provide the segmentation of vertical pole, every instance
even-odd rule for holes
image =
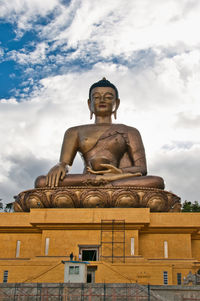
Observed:
[[[16,297],[17,283],[15,283],[14,296],[13,301],[17,300],[16,299],[15,297]]]
[[[41,284],[39,283],[37,283],[37,300],[40,301],[41,299]]]
[[[81,290],[81,301],[84,301],[84,283],[82,283]]]
[[[148,301],[150,301],[150,284],[148,284]]]
[[[104,282],[104,301],[106,301],[106,286]]]
[[[63,285],[64,284],[60,283],[59,288],[59,301],[62,301],[63,299]]]

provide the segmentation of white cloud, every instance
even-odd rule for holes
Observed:
[[[55,19],[42,30],[43,37],[51,40],[55,40],[57,46],[59,43],[67,45],[67,47],[78,47],[78,54],[86,49],[90,52],[94,52],[98,50],[99,55],[103,57],[118,56],[120,55],[131,61],[132,52],[155,47],[163,49],[176,46],[176,51],[180,48],[191,49],[191,47],[198,47],[200,42],[200,38],[194,34],[200,23],[199,18],[200,6],[198,1],[192,3],[195,9],[189,10],[188,1],[161,1],[153,0],[150,5],[149,0],[131,1],[103,1],[99,10],[99,0],[92,1],[86,0],[81,2],[78,8],[73,4],[77,1],[73,1],[71,6],[62,11]],[[69,19],[70,11],[74,17],[69,24]],[[186,13],[186,6],[188,11]]]
[[[11,59],[16,61],[20,64],[38,64],[45,63],[46,57],[46,51],[48,47],[49,46],[45,43],[43,42],[37,44],[35,50],[31,52],[26,51],[28,50],[23,49],[20,51],[13,50],[8,53],[8,59]]]
[[[10,59],[16,61],[20,64],[26,65],[27,64],[40,64],[45,63],[46,57],[46,52],[48,45],[45,43],[39,43],[38,45],[37,43],[35,50],[31,52],[26,51],[28,50],[23,49],[20,51],[13,50],[8,53],[8,59]]]
[[[38,16],[43,17],[44,17],[50,12],[60,5],[58,0],[46,0],[42,1],[38,0],[13,0],[11,1],[1,0],[0,5],[0,17],[12,23],[14,22],[18,24],[17,25],[16,32],[20,33],[20,31],[24,31],[28,29],[32,28],[32,22],[35,22]]]
[[[166,184],[166,189],[167,189],[178,195],[182,198],[182,201],[186,200],[193,201],[199,201],[199,173],[200,159],[199,155],[200,151],[200,143],[198,144],[194,144],[190,147],[182,147],[184,148],[177,147],[170,150],[166,150],[160,151],[159,156],[155,156],[153,164],[154,168],[151,169],[156,173],[158,173],[163,176],[164,176]]]
[[[12,98],[8,99],[0,99],[0,103],[3,104],[3,103],[6,104],[14,104],[18,105],[18,103],[15,98]]]
[[[193,110],[193,112],[188,111],[186,112],[182,112],[178,114],[177,115],[177,119],[174,125],[176,127],[181,127],[185,130],[189,129],[195,129],[200,127],[200,116],[198,112],[195,113],[197,113],[196,115]]]
[[[4,55],[4,50],[1,46],[0,49],[0,59],[1,61]]]
[[[77,50],[70,55],[63,52],[62,55],[64,59],[71,60],[78,58],[98,57],[102,59],[109,59],[119,56],[128,62],[132,62],[137,51],[153,48],[157,55],[166,56],[166,49],[179,54],[179,53],[196,49],[199,51],[200,39],[199,35],[195,34],[200,25],[199,12],[200,14],[200,4],[199,0],[193,1],[189,4],[187,0],[179,1],[170,0],[166,1],[152,0],[150,4],[149,0],[133,0],[135,1],[123,0],[101,1],[101,10],[99,7],[99,1],[95,0],[73,0],[66,6],[62,5],[58,0],[44,1],[33,0],[31,1],[14,1],[8,2],[4,0],[1,12],[2,17],[7,18],[12,22],[18,21],[16,30],[25,31],[30,29],[35,30],[43,41],[36,48],[32,53],[27,54],[23,49],[14,55],[22,65],[28,58],[33,64],[38,63],[38,59],[41,58],[41,64],[49,52],[58,49],[63,51],[72,48]],[[55,11],[46,25],[35,24],[36,18],[45,16],[49,13]],[[47,42],[53,42],[49,46],[47,51]],[[38,53],[43,54],[39,57]]]

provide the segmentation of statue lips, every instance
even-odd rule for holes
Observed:
[[[107,108],[107,104],[103,103],[101,104],[100,104],[97,106],[101,109],[104,108],[102,109]]]
[[[96,112],[98,115],[98,112],[102,114],[111,114],[113,109],[112,106],[112,104],[104,102],[100,102],[97,106],[96,104]]]

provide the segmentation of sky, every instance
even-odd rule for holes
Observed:
[[[70,0],[0,0],[0,171],[0,199],[7,203],[12,202],[15,195],[24,190],[33,189],[35,177],[47,173],[49,169],[59,161],[61,145],[65,130],[72,126],[91,123],[87,103],[89,87],[95,82],[105,77],[117,86],[121,101],[116,122],[135,127],[141,132],[146,152],[148,167],[148,174],[162,176],[165,181],[166,189],[180,196],[183,201],[200,201],[200,186],[199,182],[200,158],[200,36],[198,32],[200,25],[200,0],[194,0]],[[81,173],[84,167],[78,154],[71,169],[71,173]]]

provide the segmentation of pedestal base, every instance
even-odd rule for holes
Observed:
[[[59,187],[51,189],[49,188],[40,188],[29,190],[22,192],[18,195],[14,204],[14,209],[16,212],[21,211],[29,212],[31,208],[102,208],[118,207],[116,208],[149,208],[153,212],[179,212],[181,207],[180,198],[174,194],[160,189],[140,187],[102,187],[98,188],[93,186],[83,187],[76,187]]]

